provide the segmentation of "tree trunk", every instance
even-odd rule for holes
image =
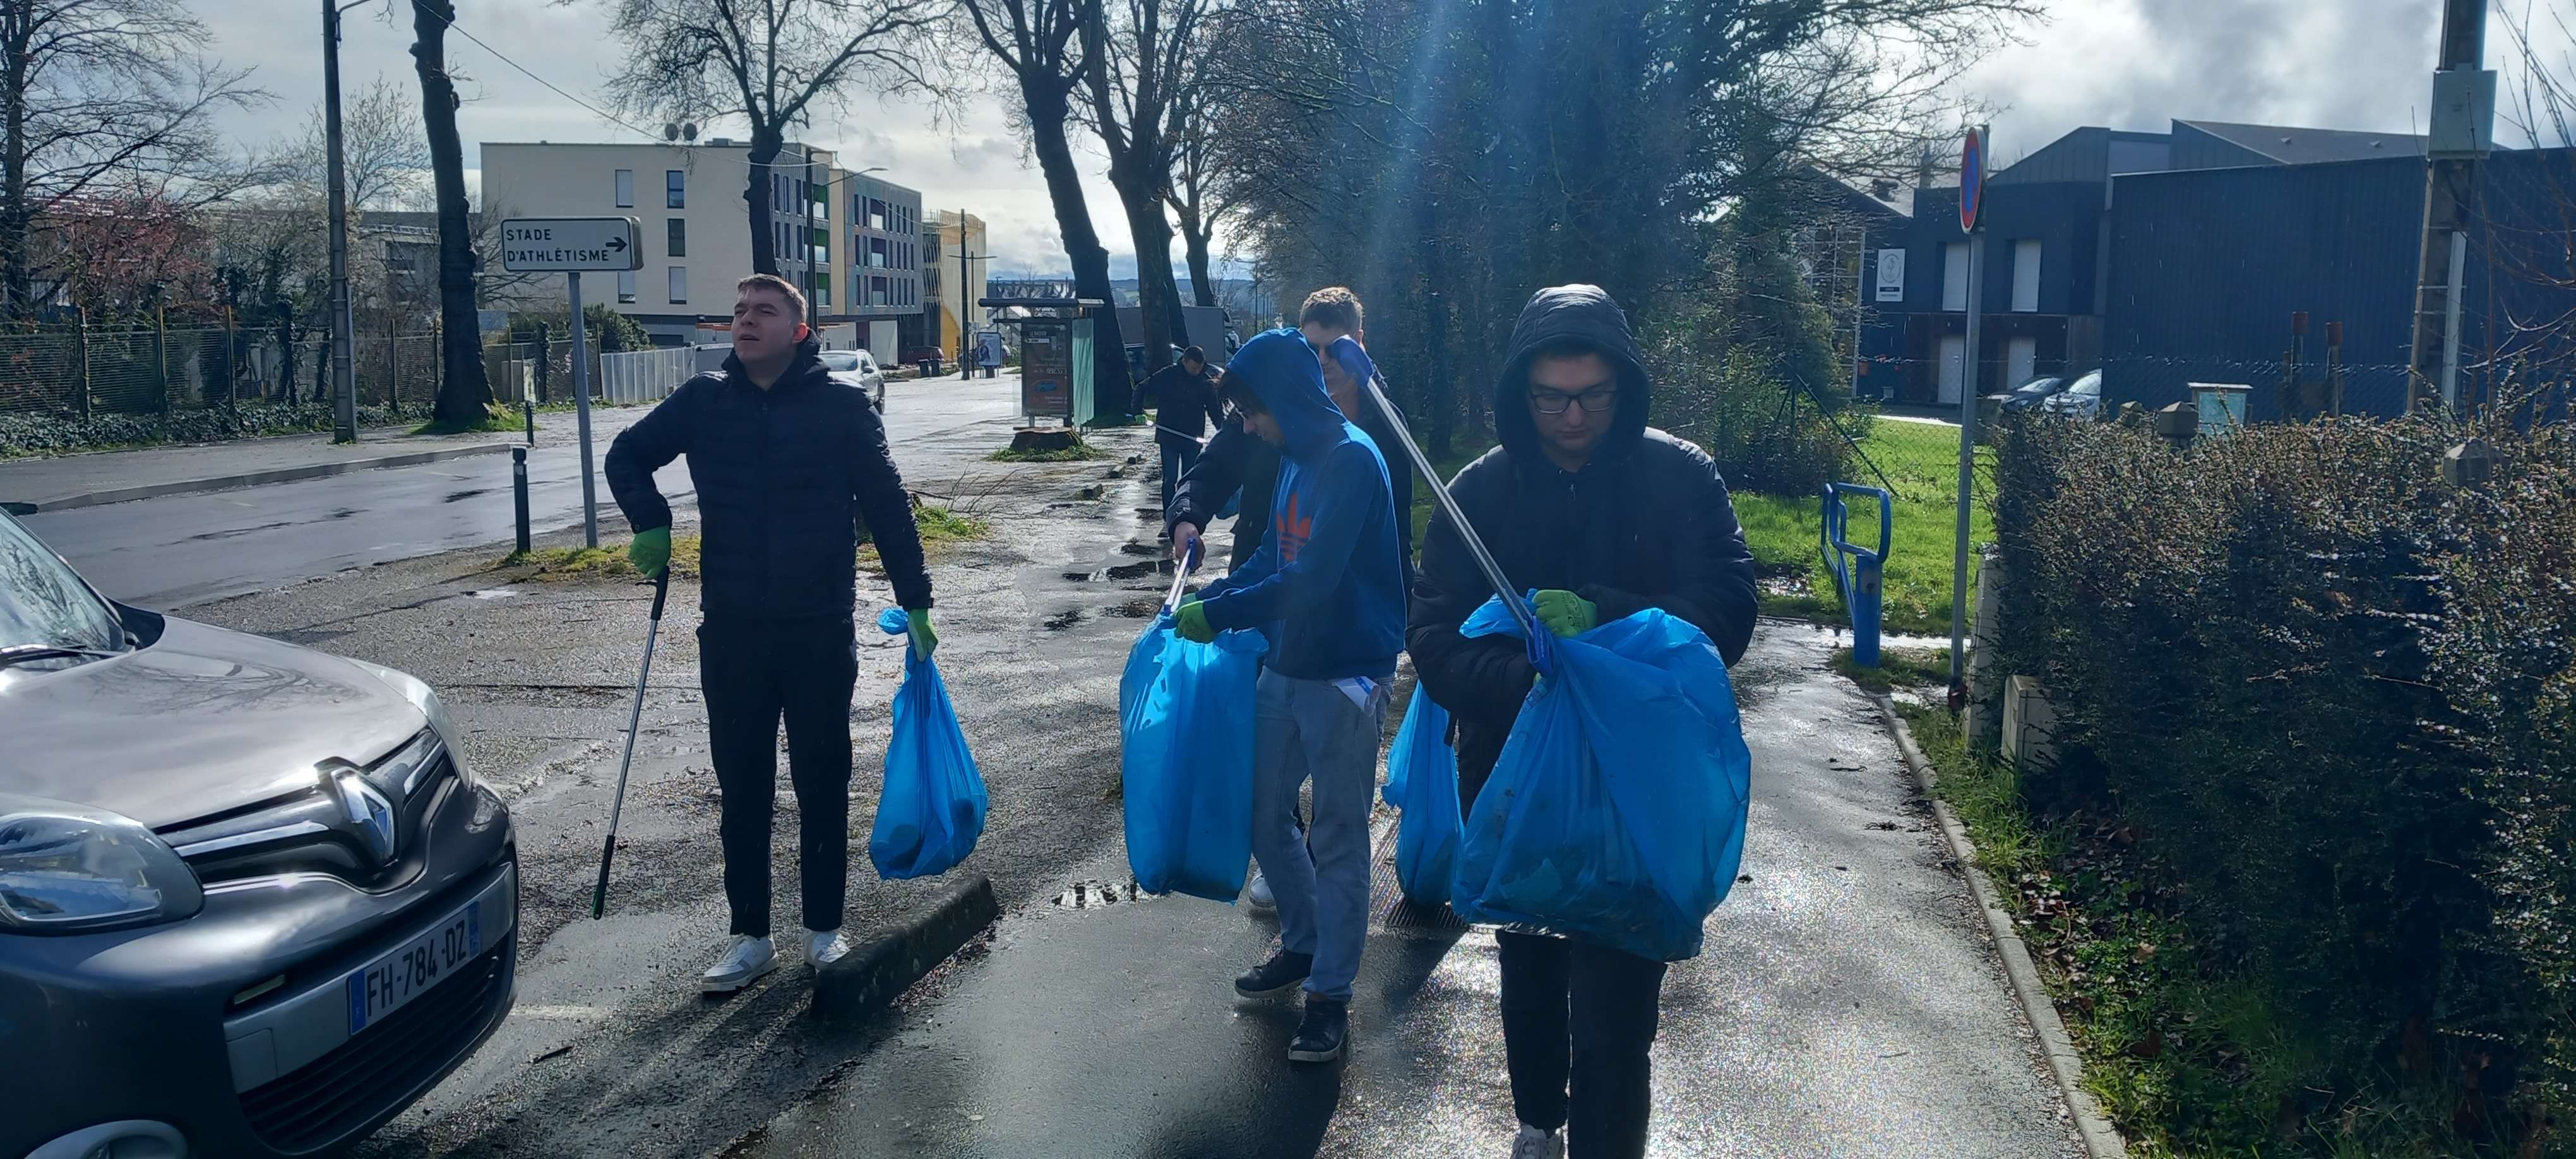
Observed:
[[[1047,185],[1079,297],[1105,301],[1112,305],[1094,320],[1094,411],[1098,416],[1119,417],[1134,413],[1133,385],[1128,372],[1108,266],[1108,256],[1092,224],[1080,178],[1067,138],[1070,83],[1041,87],[1046,82],[1024,82],[1024,104],[1030,120],[1033,147]]]
[[[783,150],[783,135],[780,131],[755,128],[751,137],[748,183],[743,196],[747,204],[754,273],[779,275],[780,269],[773,225],[775,178],[774,162]]]
[[[1160,192],[1161,182],[1141,172],[1142,166],[1113,161],[1109,177],[1120,194],[1137,254],[1137,270],[1146,368],[1151,373],[1172,363],[1170,348],[1176,334],[1185,335],[1177,286],[1169,259],[1172,231]]]
[[[31,15],[26,4],[9,4],[0,28],[5,28],[5,69],[0,69],[0,130],[0,296],[5,296],[7,314],[13,318],[32,317],[35,307],[28,247],[34,217],[27,190],[28,145],[27,136],[28,30],[25,26]]]
[[[458,99],[444,63],[444,33],[455,17],[454,0],[414,0],[415,64],[422,85],[424,126],[432,157],[439,233],[438,259],[443,375],[434,404],[434,421],[463,425],[486,422],[492,396],[481,359],[474,273],[475,257],[456,116]]]
[[[1211,275],[1210,248],[1212,228],[1194,207],[1180,205],[1177,210],[1195,297],[1195,304],[1201,307],[1215,307],[1221,304]]]

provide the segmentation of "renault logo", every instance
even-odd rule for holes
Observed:
[[[396,813],[391,799],[356,769],[342,769],[331,775],[331,781],[351,828],[365,844],[372,859],[379,865],[389,863],[396,853]]]

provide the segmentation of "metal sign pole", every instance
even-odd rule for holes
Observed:
[[[584,514],[585,546],[599,546],[592,441],[591,413],[586,362],[586,323],[583,313],[580,272],[567,273],[572,334],[571,357],[571,379],[575,391]]]
[[[1960,406],[1961,427],[1955,533],[1950,656],[1950,692],[1954,710],[1965,706],[1965,644],[1975,450],[1978,432],[1978,403],[1985,232],[1981,215],[1985,157],[1990,147],[1981,128],[1970,133],[1963,161],[1963,225],[1969,227],[1965,347]]]

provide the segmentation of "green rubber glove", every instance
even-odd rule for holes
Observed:
[[[1176,631],[1180,638],[1191,642],[1204,644],[1213,642],[1218,632],[1208,622],[1203,603],[1194,599],[1181,605],[1176,612]]]
[[[930,608],[905,609],[908,622],[908,636],[912,650],[923,659],[931,658],[939,641],[932,623]]]
[[[672,550],[671,533],[667,526],[638,532],[629,546],[628,558],[635,571],[644,576],[651,577],[661,573],[668,565]]]
[[[1583,599],[1571,591],[1559,590],[1540,590],[1534,599],[1536,618],[1554,634],[1561,637],[1572,637],[1591,630],[1598,625],[1598,608],[1593,602]]]

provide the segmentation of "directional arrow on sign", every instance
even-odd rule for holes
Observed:
[[[606,248],[613,252],[623,252],[627,247],[627,241],[622,237],[611,236],[605,244]]]

